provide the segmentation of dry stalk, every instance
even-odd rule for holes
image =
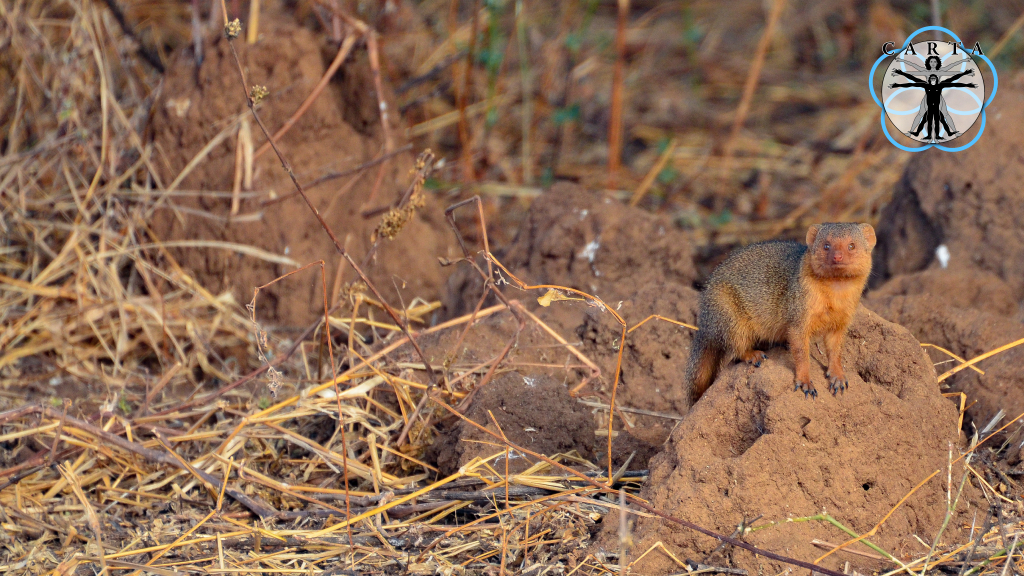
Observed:
[[[612,189],[616,188],[621,163],[623,132],[624,80],[626,28],[630,6],[630,0],[617,0],[617,19],[615,41],[616,56],[612,89],[608,147],[608,188]]]
[[[468,184],[476,181],[473,163],[473,145],[469,129],[467,110],[468,93],[472,86],[472,74],[476,52],[478,22],[480,13],[479,0],[473,0],[471,7],[471,20],[469,46],[466,56],[463,76],[456,95],[458,112],[458,127],[461,149],[461,157],[460,162],[462,169],[462,181]]]
[[[723,148],[723,155],[727,167],[731,166],[737,138],[749,112],[750,106],[759,80],[765,57],[773,39],[777,25],[786,2],[785,0],[773,0],[765,29],[759,41],[745,82],[741,100],[736,112],[731,132]]]
[[[228,35],[229,46],[233,55],[245,95],[247,104],[254,118],[267,139],[299,194],[318,221],[322,228],[329,236],[338,252],[348,263],[370,289],[381,303],[385,303],[385,300],[371,281],[341,244],[319,212],[309,199],[301,185],[298,181],[291,166],[277,146],[256,110],[256,104],[250,92],[246,91],[246,78],[229,31]],[[391,306],[385,304],[385,310],[392,318],[398,326],[402,327],[411,344],[420,356],[425,365],[429,366],[429,362],[419,345],[408,330],[407,322],[403,322]],[[428,370],[428,377],[432,384],[436,384],[435,377],[432,370]]]

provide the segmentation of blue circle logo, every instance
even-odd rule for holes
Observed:
[[[985,110],[995,96],[999,78],[992,63],[981,51],[978,44],[974,50],[965,47],[954,33],[944,27],[930,26],[921,28],[909,36],[900,50],[888,50],[889,42],[883,49],[883,53],[871,68],[869,83],[873,99],[882,109],[880,121],[885,135],[893,145],[905,151],[918,152],[934,147],[949,152],[964,150],[976,143],[985,130]],[[938,30],[953,38],[952,42],[932,41],[912,42],[913,38],[923,31]],[[975,58],[982,60],[988,65],[993,77],[992,93],[985,100],[985,84]],[[880,99],[875,89],[874,76],[879,65],[887,58],[893,58],[885,72]],[[970,143],[957,147],[944,146],[966,133],[980,119],[980,127]],[[907,146],[896,141],[889,132],[889,123],[907,137],[924,145],[915,147]]]

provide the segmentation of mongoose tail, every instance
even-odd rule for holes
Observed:
[[[725,350],[704,336],[698,331],[693,340],[685,378],[686,396],[691,406],[701,397],[711,384],[718,372],[725,355]]]

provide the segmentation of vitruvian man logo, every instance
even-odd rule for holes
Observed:
[[[949,151],[958,151],[974,145],[984,129],[985,108],[995,94],[997,82],[996,71],[977,43],[973,48],[966,48],[952,32],[940,27],[927,27],[919,30],[909,37],[902,48],[896,49],[893,41],[883,45],[883,54],[872,69],[872,95],[883,110],[881,121],[886,135],[892,143],[901,149],[914,152],[934,147]],[[914,36],[928,30],[939,30],[951,35],[952,41],[924,41],[912,43]],[[976,60],[983,60],[989,67],[994,80],[991,93],[986,101],[986,85]],[[880,101],[875,91],[875,70],[884,59],[891,59],[882,80]],[[949,143],[961,137],[980,121],[979,128],[970,142],[956,148],[940,145]],[[889,124],[904,135],[925,146],[909,146],[899,143],[891,136]]]

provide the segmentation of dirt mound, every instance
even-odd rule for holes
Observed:
[[[656,216],[640,209],[626,207],[619,201],[568,183],[559,183],[535,200],[525,221],[505,254],[503,262],[525,281],[534,284],[554,284],[577,289],[597,296],[612,305],[629,297],[645,286],[660,284],[692,285],[697,276],[693,263],[693,249],[688,237],[665,217]]]
[[[810,562],[825,553],[811,544],[813,538],[840,544],[849,537],[823,521],[784,523],[788,520],[826,512],[859,534],[867,531],[919,482],[936,470],[945,470],[950,443],[958,443],[957,413],[953,403],[940,396],[931,362],[908,332],[862,307],[857,313],[843,352],[852,386],[838,399],[826,393],[811,401],[793,390],[793,366],[789,354],[777,347],[769,351],[770,360],[758,370],[743,364],[730,364],[673,433],[668,448],[652,461],[651,476],[643,495],[663,511],[729,535],[741,520],[763,516],[757,524],[784,522],[746,535],[752,544]],[[932,540],[944,519],[946,488],[942,473],[911,496],[871,540],[894,555],[921,548],[911,534]],[[702,558],[719,544],[715,540],[655,519],[638,519],[631,554],[634,559],[659,540],[680,557]],[[788,568],[735,549],[729,553],[732,565],[757,573],[776,574]],[[664,555],[654,552],[633,568],[636,573],[663,574],[681,570]],[[827,558],[821,565],[840,570],[845,560],[864,574],[876,567],[871,560],[841,552]],[[820,390],[826,390],[823,356],[813,347],[812,379]],[[954,518],[942,541],[955,540],[958,521]]]
[[[637,208],[631,208],[614,199],[570,183],[559,183],[534,200],[511,245],[494,250],[502,262],[523,281],[533,285],[546,284],[573,288],[598,296],[613,307],[643,288],[654,285],[692,286],[698,276],[693,261],[693,248],[688,236],[668,219]],[[481,295],[482,283],[477,273],[468,266],[460,266],[449,278],[444,298],[444,315],[450,318],[471,312]],[[527,295],[513,288],[504,290],[510,298],[520,298],[554,328],[567,336],[581,324],[585,307],[560,304],[542,309],[535,303],[540,292]]]
[[[240,124],[248,121],[255,149],[266,141],[245,107],[239,75],[227,41],[221,36],[207,43],[204,62],[198,70],[189,51],[181,51],[168,69],[152,127],[158,150],[162,151],[163,181],[169,184],[210,141],[226,130],[226,135],[176,188],[186,194],[172,194],[154,216],[154,229],[161,240],[210,240],[250,245],[301,264],[326,259],[328,288],[333,291],[339,255],[305,203],[298,196],[267,205],[267,194],[244,197],[237,216],[230,217],[230,193],[234,184],[236,147]],[[308,183],[328,173],[346,170],[375,158],[383,148],[376,96],[364,53],[344,65],[328,87],[279,143],[301,182]],[[294,113],[324,73],[335,49],[324,45],[307,29],[294,23],[289,12],[266,13],[257,44],[236,43],[249,85],[267,85],[271,94],[259,107],[260,114],[272,134]],[[367,269],[382,292],[397,302],[395,283],[409,302],[414,297],[435,298],[443,281],[435,256],[448,255],[441,208],[431,199],[393,242],[384,241]],[[351,176],[310,188],[310,199],[360,264],[380,215],[365,219],[360,212],[393,202],[409,183],[413,156],[407,153],[392,159],[383,173],[376,198],[368,202],[380,168],[364,170],[350,187]],[[243,255],[232,250],[177,248],[172,253],[204,287],[216,293],[229,288],[242,303],[251,300],[253,288],[294,269],[289,265]],[[260,306],[260,316],[288,325],[305,325],[322,312],[321,283],[317,273],[311,271],[270,288]],[[295,191],[271,149],[255,161],[253,188],[280,197]],[[343,281],[356,279],[352,269],[347,269]],[[189,191],[221,191],[220,195],[207,192],[188,195]],[[390,132],[400,141],[397,125]]]
[[[950,263],[978,268],[994,273],[1008,283],[1018,299],[1024,296],[1024,229],[1019,224],[1024,218],[1024,189],[1019,185],[1024,179],[1024,163],[1021,156],[1021,126],[1024,122],[1024,90],[1019,81],[1004,84],[987,113],[988,120],[984,136],[970,149],[953,154],[933,149],[918,154],[911,160],[890,204],[883,210],[878,228],[878,245],[875,250],[875,286],[892,276],[921,270],[934,261],[936,248],[943,244],[949,249]]]
[[[507,310],[503,309],[476,321],[467,331],[465,325],[438,333],[422,335],[417,340],[435,371],[443,389],[459,394],[459,399],[451,399],[454,406],[472,420],[496,431],[487,411],[494,413],[503,431],[511,440],[549,455],[575,450],[586,459],[593,459],[594,430],[598,427],[590,409],[569,396],[566,382],[578,382],[581,377],[578,359],[534,322],[527,320],[520,331],[517,319]],[[423,458],[438,466],[444,474],[452,473],[476,456],[486,457],[501,451],[503,447],[491,437],[454,416],[431,401],[423,407],[433,427],[436,423],[439,434],[432,438],[430,428],[415,427],[409,442],[423,450]],[[407,347],[395,359],[399,362],[421,363],[420,357]],[[517,457],[510,462],[514,471],[525,469],[523,458]],[[500,358],[501,362],[490,377],[493,362]]]
[[[921,272],[897,277],[865,298],[865,305],[889,320],[904,325],[919,341],[943,347],[963,358],[973,357],[1024,336],[1024,327],[1019,320],[1019,306],[1011,287],[995,275],[974,270],[966,271],[932,269]],[[971,401],[978,400],[967,412],[978,427],[982,427],[1002,408],[1012,417],[1024,411],[1024,374],[1019,370],[1024,361],[1024,349],[1017,347],[986,360],[979,366],[986,374],[963,370],[944,381],[952,390],[965,392]],[[929,354],[941,373],[954,366],[947,355],[933,349],[928,349]]]
[[[515,442],[548,455],[574,451],[587,460],[606,466],[606,437],[594,433],[605,429],[608,413],[570,397],[568,385],[578,383],[590,370],[579,369],[580,361],[535,323],[528,320],[522,331],[516,334],[516,322],[506,310],[475,324],[462,340],[461,348],[456,350],[462,330],[451,330],[441,334],[422,337],[419,342],[432,364],[439,368],[443,366],[452,390],[470,394],[456,405],[468,417],[496,432],[487,411],[494,414],[506,435]],[[489,456],[502,449],[492,437],[452,416],[441,408],[431,407],[433,421],[440,423],[440,432],[424,455],[445,473],[451,473],[477,456]],[[613,463],[619,467],[634,453],[630,469],[645,468],[648,460],[661,447],[629,435],[620,435],[613,444]],[[515,342],[491,380],[483,383],[490,364],[510,342]],[[569,304],[566,317],[582,318],[582,307]],[[519,471],[528,466],[525,461],[513,459],[511,471]],[[404,360],[418,362],[419,358],[407,352]]]
[[[489,417],[491,413],[509,440],[526,448],[550,456],[574,451],[586,460],[593,460],[594,420],[589,409],[569,396],[568,390],[562,382],[546,375],[529,376],[514,371],[504,373],[478,391],[465,416],[497,433],[497,429]],[[459,419],[434,445],[430,451],[443,475],[452,474],[475,457],[486,458],[502,450],[501,444],[492,437]],[[518,455],[513,455],[509,462],[509,473],[521,472],[534,463]],[[492,466],[503,469],[506,463],[501,458],[492,462]]]
[[[937,267],[927,270],[895,277],[878,289],[868,293],[864,302],[884,302],[896,297],[930,296],[936,303],[940,301],[944,307],[961,310],[975,309],[1007,319],[1016,319],[1020,311],[1020,306],[1012,288],[1004,281],[994,274],[966,267],[943,269]],[[929,342],[919,337],[922,342]]]
[[[682,381],[693,333],[691,329],[656,319],[652,319],[628,335],[623,353],[621,377],[615,404],[624,409],[637,409],[681,417],[687,413],[688,405],[684,398]],[[631,327],[654,314],[694,325],[698,311],[698,292],[691,288],[670,283],[644,287],[622,303],[618,312]],[[599,391],[605,396],[609,395],[618,354],[621,327],[611,315],[590,311],[577,331],[583,342],[583,352],[598,363],[606,377]],[[621,428],[627,433],[646,443],[659,447],[667,438],[677,419],[626,412],[634,425]]]

